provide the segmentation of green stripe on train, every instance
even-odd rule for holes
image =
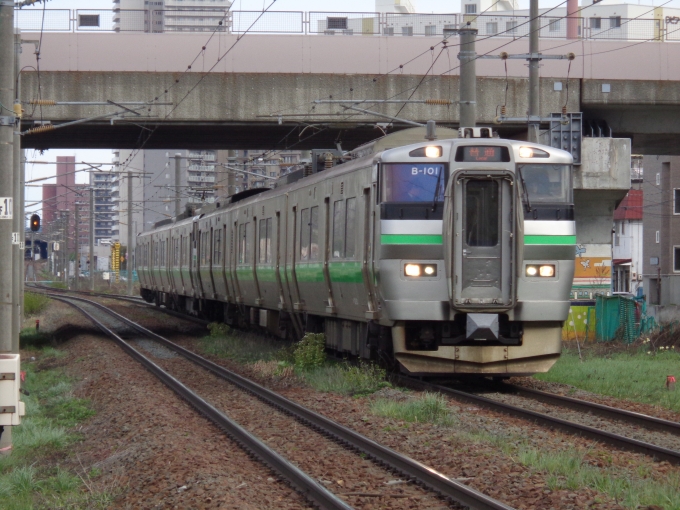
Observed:
[[[524,241],[525,245],[576,245],[576,236],[563,236],[541,235],[524,235]]]
[[[398,234],[381,234],[381,243],[388,245],[434,245],[443,244],[442,235],[432,235]]]

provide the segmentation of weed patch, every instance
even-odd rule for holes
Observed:
[[[305,380],[310,386],[318,391],[329,392],[358,396],[371,394],[382,388],[391,386],[385,379],[386,375],[384,370],[372,364],[362,363],[358,365],[352,365],[344,363],[320,367],[301,373]]]
[[[38,349],[49,344],[50,340],[49,336],[45,334],[35,330],[34,328],[24,328],[20,333],[20,349]]]
[[[24,316],[27,317],[37,314],[43,311],[49,303],[50,299],[45,295],[32,292],[25,292],[24,297]]]
[[[245,333],[232,330],[228,325],[217,323],[213,323],[208,326],[210,330],[210,335],[203,338],[200,345],[202,352],[222,358],[230,359],[242,363],[254,363],[260,361],[269,361],[278,359],[278,354],[281,349],[281,343],[271,339],[264,339],[254,334]]]
[[[452,426],[456,421],[444,398],[441,394],[425,393],[422,397],[400,402],[387,399],[377,399],[371,405],[371,409],[374,414],[392,419],[414,423],[433,423],[446,426]]]

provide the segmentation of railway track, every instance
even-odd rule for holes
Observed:
[[[167,370],[150,360],[112,330],[133,331],[157,342],[164,347],[209,371],[214,375],[253,395],[263,402],[339,443],[344,444],[354,451],[364,454],[391,471],[398,473],[405,478],[461,505],[476,509],[499,509],[510,510],[510,507],[436,471],[412,459],[383,446],[321,415],[299,405],[152,332],[101,304],[84,298],[51,294],[54,299],[65,302],[79,310],[91,320],[106,334],[115,340],[125,351],[206,416],[224,430],[240,444],[277,472],[316,505],[322,508],[349,508],[345,502],[270,448],[167,372]]]
[[[209,321],[171,310],[167,308],[148,303],[140,297],[135,297],[116,295],[101,293],[95,293],[88,291],[78,291],[67,289],[57,289],[36,283],[25,283],[27,287],[44,292],[49,292],[61,294],[75,294],[92,297],[97,297],[128,302],[154,309],[169,315],[202,325],[208,325]]]
[[[416,380],[398,375],[397,380],[400,385],[416,389],[440,393],[477,406],[534,422],[538,424],[588,438],[626,450],[642,454],[680,466],[680,451],[675,450],[615,433],[529,409],[525,406],[515,405],[472,392],[456,389],[446,386]],[[663,428],[663,432],[675,435],[680,433],[680,427],[677,423],[623,410],[586,402],[509,385],[504,385],[509,392],[514,392],[534,400],[541,399],[554,405],[569,406],[582,412],[596,412],[611,418],[656,430]]]

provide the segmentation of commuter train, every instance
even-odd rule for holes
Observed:
[[[346,154],[336,151],[313,155],[313,165],[285,175],[272,188],[248,190],[216,203],[157,224],[153,230],[139,235],[135,255],[144,300],[230,324],[261,327],[280,337],[299,338],[307,331],[325,333],[327,348],[343,353],[391,362],[404,372],[416,375],[451,375],[474,374],[499,378],[547,371],[560,355],[562,323],[567,319],[574,270],[575,244],[571,154],[561,150],[532,143],[496,138],[487,127],[445,131],[447,139],[425,139],[422,127],[387,136]]]

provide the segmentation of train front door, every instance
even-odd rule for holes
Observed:
[[[447,240],[453,250],[446,250],[451,256],[447,262],[452,268],[453,281],[452,286],[454,307],[467,308],[503,308],[511,306],[514,302],[515,290],[513,286],[515,243],[515,197],[513,191],[513,175],[509,172],[476,170],[456,172],[451,182],[450,195],[453,199],[451,210],[452,239]]]

